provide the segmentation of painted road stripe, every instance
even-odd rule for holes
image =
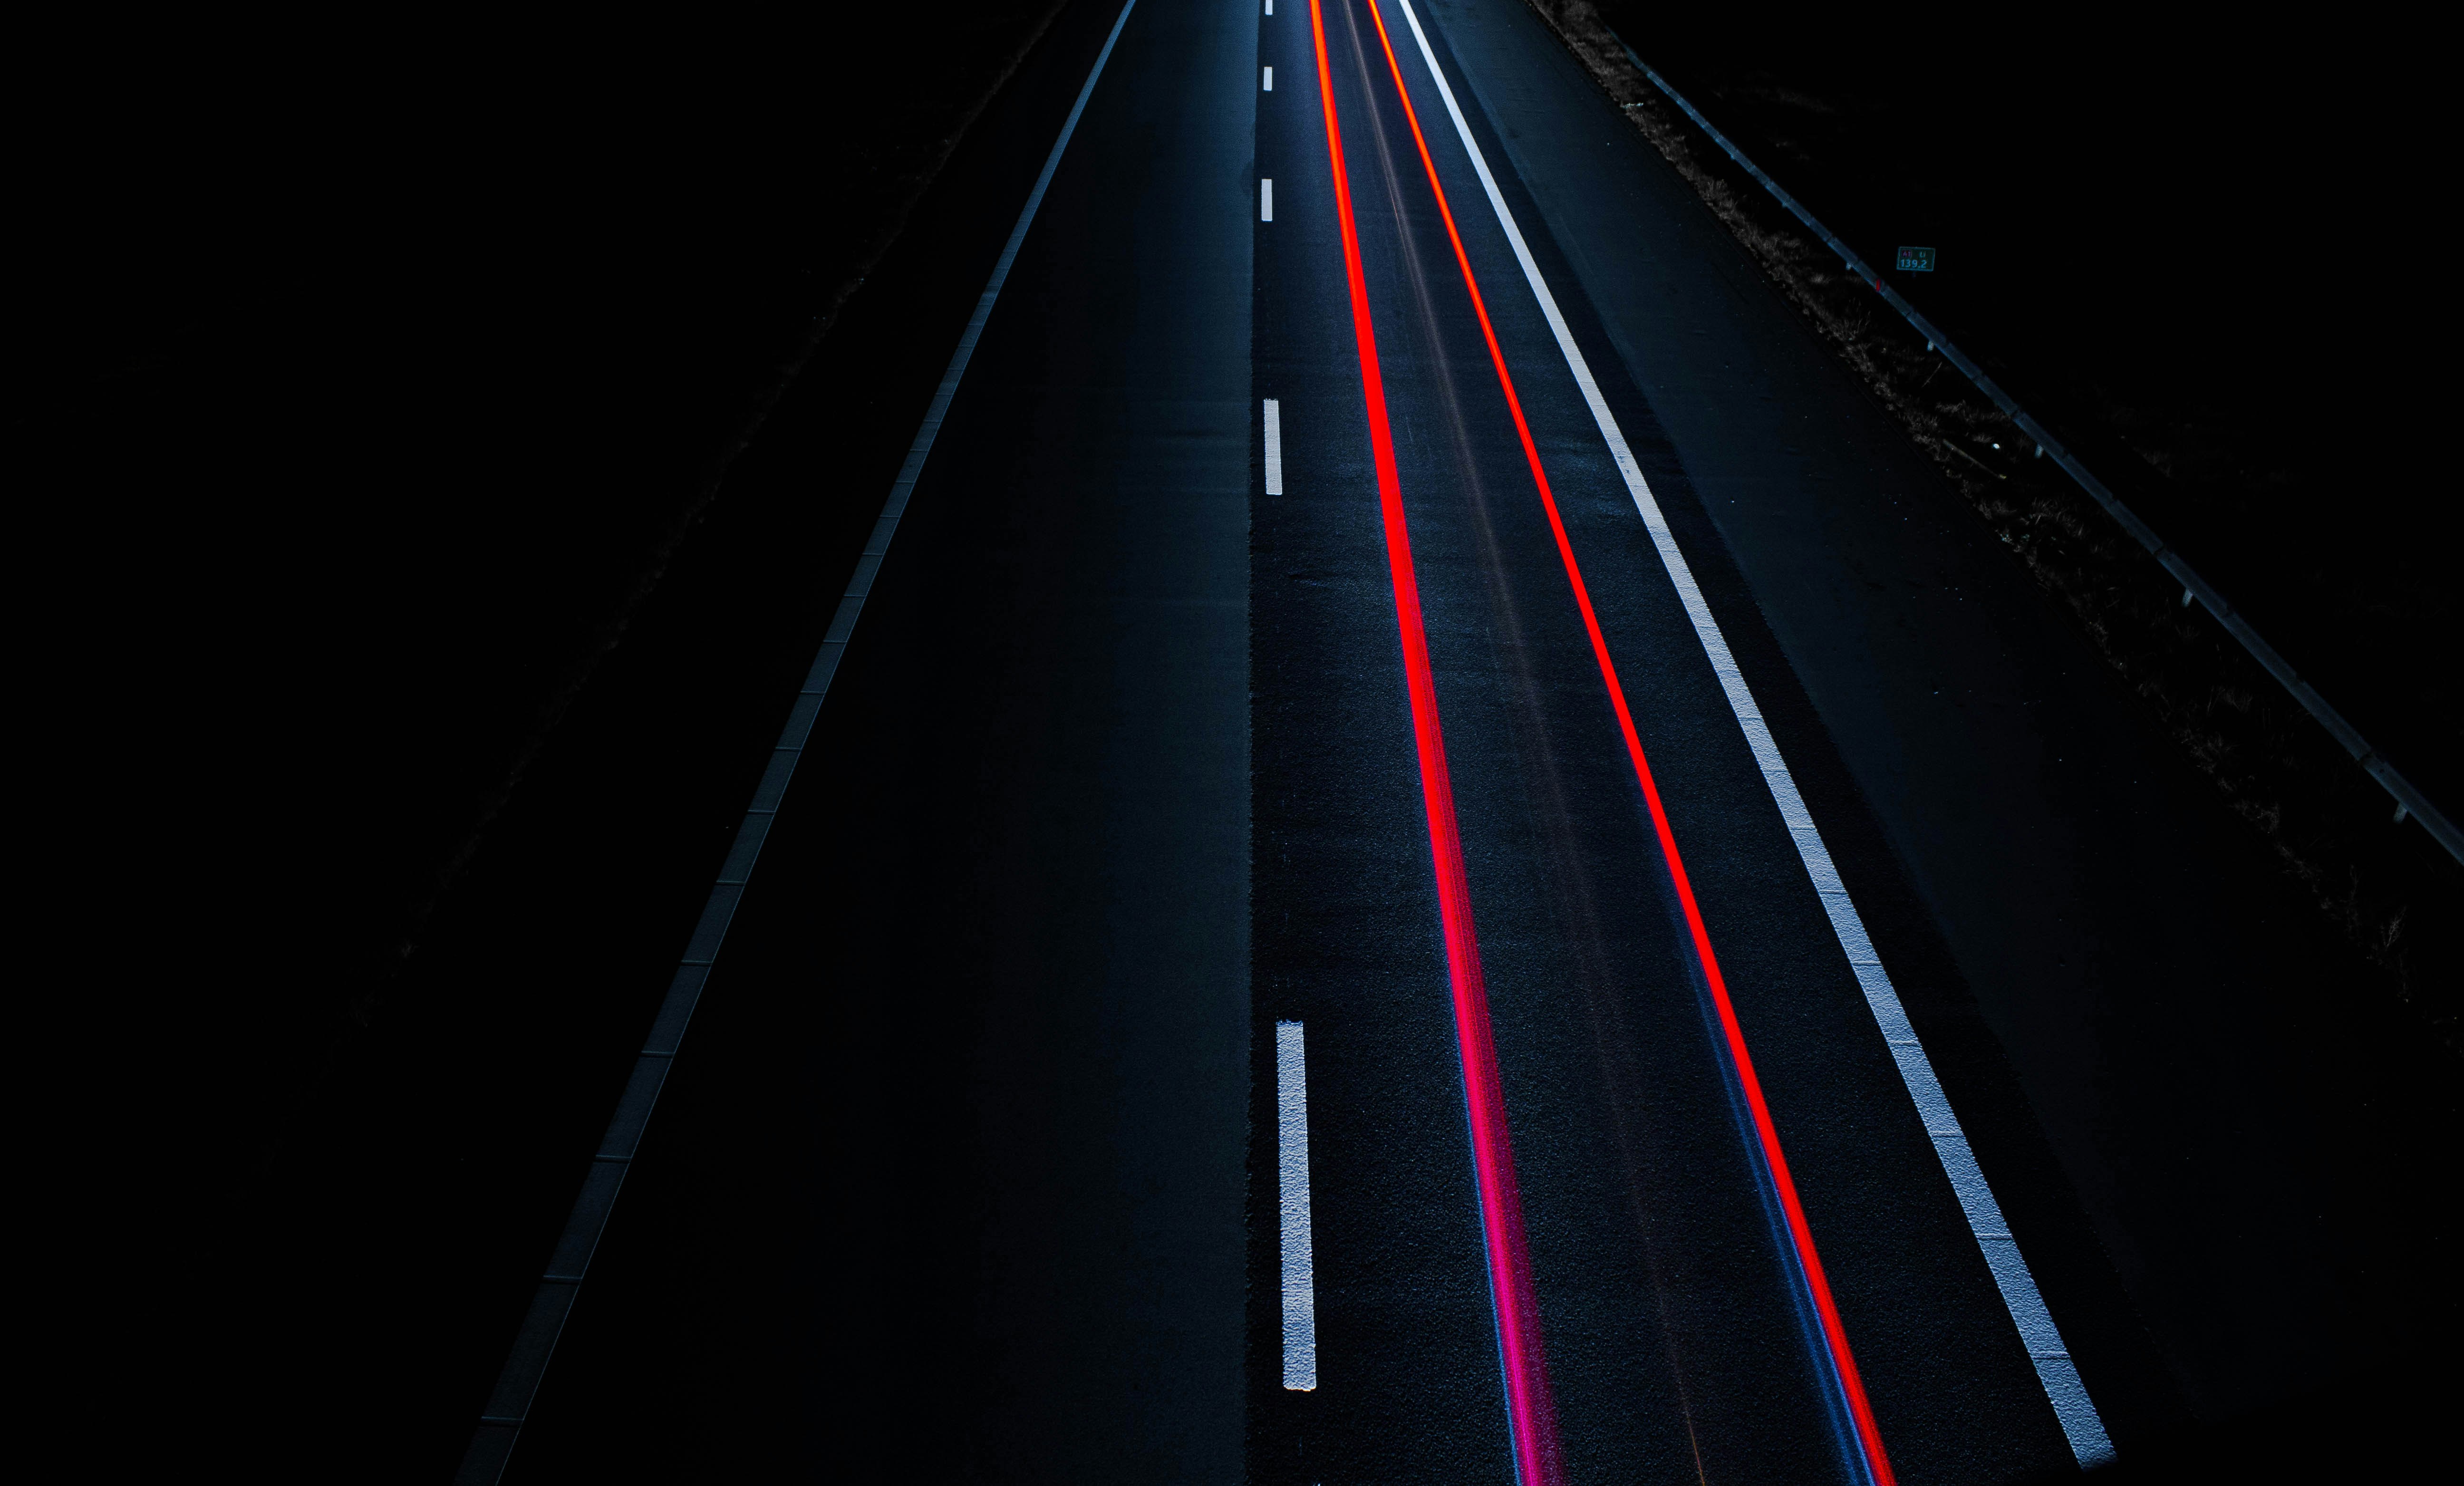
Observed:
[[[455,1486],[495,1486],[510,1458],[676,1054],[747,884],[873,582],[979,339],[1070,140],[1137,0],[1125,1],[1034,183],[930,404],[750,803],[605,1132],[455,1475]]]
[[[1443,740],[1354,215],[1331,88],[1321,0],[1309,0],[1316,68],[1359,367],[1439,904],[1492,1302],[1518,1486],[1558,1486],[1562,1465],[1541,1345],[1540,1321]]]
[[[1263,69],[1263,91],[1268,93],[1273,92],[1273,69],[1270,65]]]
[[[1273,188],[1271,179],[1261,178],[1261,222],[1269,222],[1273,221]]]
[[[1316,1351],[1305,1059],[1303,1023],[1280,1020],[1276,1025],[1277,1086],[1284,1353],[1283,1387],[1292,1390],[1311,1390],[1317,1387]]]
[[[1284,494],[1279,400],[1265,399],[1264,405],[1265,491],[1269,495]]]
[[[1501,227],[1597,425],[1736,717],[1887,1044],[2071,1447],[2082,1468],[2112,1459],[2112,1444],[2024,1260],[1785,762],[1671,532],[1551,293],[1433,53],[1411,0],[1397,0]]]

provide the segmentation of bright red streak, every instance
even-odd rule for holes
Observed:
[[[1688,927],[1757,1133],[1757,1139],[1782,1202],[1795,1252],[1816,1302],[1827,1344],[1849,1402],[1867,1463],[1879,1486],[1894,1486],[1895,1478],[1687,873],[1641,745],[1603,633],[1415,110],[1376,1],[1366,0],[1595,654]],[[1355,290],[1355,317],[1365,314]]]
[[[1355,223],[1331,86],[1320,0],[1310,0],[1316,65],[1392,583],[1406,673],[1426,820],[1439,890],[1441,923],[1472,1137],[1485,1250],[1507,1392],[1516,1463],[1522,1486],[1556,1486],[1562,1477],[1554,1421],[1541,1351],[1539,1319],[1463,856]]]

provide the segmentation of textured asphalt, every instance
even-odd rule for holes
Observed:
[[[900,1475],[987,1481],[1504,1481],[1511,1476],[1435,894],[1304,1],[1138,0],[973,361],[734,929],[512,1469],[513,1480]],[[2336,994],[2347,954],[1889,422],[1514,0],[1434,0],[1421,11],[1492,165],[1814,810],[2124,1459],[2135,1441],[2290,1399],[2440,1323],[2446,1300],[2408,1305],[2449,1245],[2425,1182],[2453,1115],[2358,997]],[[1663,869],[1371,22],[1365,0],[1324,0],[1333,100],[1344,129],[1570,1479],[1856,1479]],[[1963,1482],[2059,1476],[2070,1453],[1734,718],[1388,0],[1389,28],[1637,717],[1900,1478]],[[1320,1386],[1281,1388],[1271,1024],[1308,1025]],[[1047,132],[1117,6],[1074,6],[988,123]],[[1263,487],[1260,398],[1282,405],[1284,494]],[[1275,180],[1275,220],[1258,221],[1257,178]]]

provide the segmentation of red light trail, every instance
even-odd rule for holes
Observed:
[[[1563,1476],[1541,1348],[1539,1320],[1457,822],[1381,375],[1328,62],[1321,0],[1309,0],[1316,65],[1390,571],[1406,674],[1469,1118],[1485,1250],[1508,1403],[1516,1468],[1521,1486],[1556,1486]]]

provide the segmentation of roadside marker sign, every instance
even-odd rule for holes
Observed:
[[[1915,247],[1903,246],[1898,249],[1897,268],[1903,272],[1932,272],[1935,264],[1935,250],[1930,247]]]

